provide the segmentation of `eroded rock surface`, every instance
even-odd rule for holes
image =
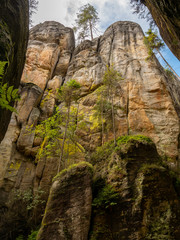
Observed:
[[[102,77],[107,65],[113,66],[122,75],[123,80],[119,82],[115,102],[118,112],[116,119],[117,136],[124,134],[143,134],[151,137],[156,144],[159,152],[175,159],[178,155],[179,115],[179,105],[178,94],[180,87],[178,80],[169,81],[163,72],[163,70],[155,58],[151,61],[145,60],[148,55],[146,47],[143,42],[143,33],[139,25],[129,22],[116,22],[107,29],[102,37],[91,42],[85,42],[78,46],[75,50],[67,73],[66,82],[71,78],[75,79],[81,83],[83,87],[83,93],[89,91],[90,93],[80,101],[80,110],[86,115],[87,121],[87,127],[93,112],[93,108],[97,99],[95,90],[102,82]],[[84,133],[84,146],[89,144],[92,140],[92,146],[98,137],[98,130],[93,130],[92,135],[88,133]],[[92,136],[95,131],[95,137]]]
[[[111,156],[106,149],[106,154],[103,155],[103,149],[95,155],[94,162],[95,181],[93,201],[93,210],[91,226],[92,226],[90,239],[114,239],[121,240],[130,239],[134,240],[147,239],[179,239],[180,232],[177,227],[180,217],[178,207],[180,203],[170,175],[168,170],[161,166],[160,160],[154,144],[139,140],[128,140],[124,146],[120,142]],[[110,186],[113,188],[106,188]]]
[[[116,136],[141,134],[152,138],[156,145],[159,153],[169,158],[169,166],[177,171],[179,148],[179,127],[180,105],[179,100],[180,86],[176,79],[171,80],[164,74],[163,70],[155,58],[151,62],[145,60],[148,54],[146,47],[143,42],[143,33],[139,25],[131,22],[118,22],[110,26],[102,36],[92,41],[85,41],[74,49],[74,36],[72,30],[56,22],[46,22],[33,28],[31,32],[26,64],[22,79],[21,92],[21,99],[17,104],[18,115],[14,114],[5,138],[0,147],[0,178],[0,210],[3,214],[0,229],[0,233],[5,234],[5,239],[12,235],[14,240],[21,231],[21,222],[22,218],[25,226],[29,226],[33,223],[40,224],[46,201],[47,201],[53,177],[57,174],[58,165],[60,157],[56,155],[36,157],[38,150],[43,148],[44,141],[36,136],[34,130],[37,124],[53,115],[56,103],[61,108],[64,104],[57,101],[57,89],[65,82],[74,79],[82,84],[81,95],[78,103],[73,106],[78,108],[79,120],[76,131],[81,145],[88,158],[93,151],[104,142],[113,139],[113,131],[110,127],[103,136],[99,122],[94,117],[95,108],[106,65],[112,66],[121,74],[122,78],[117,84],[114,102],[117,113],[115,117]],[[96,170],[95,177],[106,178],[105,182],[116,188],[115,183],[119,186],[125,199],[127,213],[124,217],[124,206],[121,200],[122,208],[118,206],[119,218],[114,208],[113,213],[118,223],[111,228],[109,224],[110,212],[105,212],[103,223],[108,225],[109,231],[117,232],[117,228],[122,228],[116,236],[130,236],[134,239],[142,239],[136,236],[151,236],[147,229],[151,226],[156,213],[151,211],[151,207],[160,206],[157,218],[161,215],[161,199],[167,211],[163,212],[164,216],[162,220],[171,221],[168,214],[173,211],[172,203],[178,209],[178,202],[167,169],[154,166],[152,172],[153,179],[145,172],[139,170],[143,164],[156,164],[160,159],[154,147],[146,149],[146,145],[131,149],[133,153],[127,157],[120,154],[112,160],[112,164],[107,162],[104,167]],[[80,231],[81,219],[71,225],[73,210],[80,214],[76,200],[72,208],[68,199],[68,194],[66,190],[62,195],[67,201],[67,216],[58,206],[58,214],[67,220],[55,224],[55,228],[60,230],[61,237],[65,238],[66,229],[68,224],[68,234],[74,239]],[[35,197],[38,192],[42,191],[43,206],[39,205],[27,212],[27,207],[22,198],[30,188],[31,196]],[[82,199],[70,184],[63,179],[63,184],[69,188],[73,200],[77,197],[81,203]],[[51,232],[51,221],[53,224],[53,216],[48,220],[48,211],[43,221],[47,223],[42,232],[47,231]],[[167,202],[158,195],[159,182],[162,177],[162,194],[166,194],[164,189],[168,188]],[[93,231],[96,237],[96,227],[103,218],[97,219],[97,215],[93,213],[94,224]],[[131,234],[127,232],[126,220],[133,221]],[[65,187],[57,181],[53,188],[52,192]],[[82,239],[86,239],[89,225],[82,232]],[[153,192],[146,189],[146,182],[153,185]],[[76,174],[68,177],[80,184]],[[81,156],[77,154],[74,162],[82,161]],[[16,200],[19,190],[21,193],[21,199]],[[124,170],[115,174],[116,165],[119,170]],[[145,222],[148,214],[153,217]],[[145,191],[151,200],[147,202]],[[59,200],[50,198],[58,205]],[[48,203],[48,209],[52,209],[51,203]],[[141,184],[140,190],[137,185],[139,180]],[[144,151],[143,155],[135,150]],[[121,225],[118,221],[126,221]],[[158,198],[157,203],[152,197]],[[80,123],[86,127],[81,128]],[[169,181],[165,183],[166,176]],[[132,187],[138,192],[133,192]],[[137,231],[132,229],[139,227]],[[145,230],[142,228],[145,223]],[[111,173],[107,173],[112,168]]]
[[[43,240],[50,239],[54,240],[61,239],[70,239],[75,240],[79,239],[86,240],[88,239],[88,234],[90,226],[91,211],[92,205],[92,175],[93,171],[91,165],[84,162],[72,167],[57,177],[52,186],[46,209],[46,213],[43,219],[41,228],[37,238],[38,240],[42,239]]]
[[[25,61],[25,57],[28,39],[29,23],[28,5],[28,0],[2,0],[0,6],[0,30],[1,34],[0,39],[0,61],[9,61],[7,70],[2,83],[8,83],[8,86],[13,86],[18,89],[20,81]],[[11,112],[5,109],[0,108],[0,142],[1,142],[6,132],[11,116]]]
[[[178,1],[174,0],[168,0],[164,1],[160,0],[145,0],[144,3],[148,8],[152,15],[152,16],[156,23],[160,31],[160,33],[163,39],[168,46],[176,57],[180,60],[180,20],[179,16],[180,8],[180,4]]]
[[[46,22],[36,26],[30,31],[30,35],[27,53],[27,58],[21,82],[30,83],[30,82],[37,85],[43,90],[45,89],[47,82],[51,79],[56,75],[61,75],[63,78],[66,74],[71,57],[72,53],[74,49],[74,35],[72,29],[64,27],[62,24],[55,22]]]
[[[179,208],[180,204],[177,193],[173,184],[173,179],[170,175],[168,170],[161,165],[161,160],[157,152],[155,145],[147,139],[142,138],[138,140],[132,138],[123,143],[118,142],[116,148],[112,148],[112,143],[98,150],[93,156],[92,160],[94,165],[93,186],[93,193],[91,189],[92,170],[87,163],[81,163],[64,170],[56,179],[52,186],[41,228],[37,239],[77,239],[122,240],[129,239],[133,240],[148,239],[168,239],[178,240],[180,236],[180,231],[178,227],[180,219],[180,215]]]

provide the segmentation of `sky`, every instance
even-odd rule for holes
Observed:
[[[98,35],[102,35],[105,30],[112,24],[117,21],[132,21],[138,23],[142,28],[145,33],[148,30],[149,26],[145,19],[141,19],[135,14],[133,14],[133,11],[130,6],[129,0],[87,0],[39,0],[38,11],[32,16],[33,24],[35,25],[39,23],[43,23],[45,21],[56,21],[62,24],[67,27],[73,27],[76,18],[76,14],[79,8],[84,5],[88,3],[94,6],[97,11],[100,20],[97,27],[99,31]],[[177,73],[180,77],[180,62],[171,52],[167,46],[162,50],[162,53],[165,58]],[[158,55],[157,56],[160,62],[165,68],[166,66]]]

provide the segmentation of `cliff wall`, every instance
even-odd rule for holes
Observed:
[[[3,80],[3,84],[8,82],[8,86],[13,86],[18,89],[20,81],[25,62],[25,57],[27,46],[28,41],[29,25],[29,5],[27,0],[19,0],[21,1],[13,0],[10,1],[6,0],[2,0],[0,6],[0,30],[1,34],[0,39],[0,61],[8,61],[8,66]],[[0,108],[0,142],[1,142],[6,132],[11,116],[11,112],[5,109]]]
[[[72,162],[66,161],[66,166],[86,160],[88,154],[92,154],[98,146],[102,143],[113,139],[113,132],[111,127],[104,136],[94,117],[94,110],[98,97],[98,93],[107,66],[111,66],[122,76],[122,80],[117,83],[114,104],[116,110],[115,125],[117,137],[121,136],[141,134],[151,138],[156,145],[158,151],[151,157],[155,160],[149,162],[154,164],[159,157],[158,153],[164,157],[168,166],[177,171],[179,162],[179,124],[180,106],[179,101],[180,85],[176,79],[169,80],[156,58],[150,61],[145,60],[149,53],[143,42],[143,32],[138,24],[130,22],[117,22],[110,26],[102,36],[92,41],[85,41],[75,48],[75,44],[73,31],[56,22],[46,22],[36,26],[31,30],[26,62],[21,82],[21,99],[17,104],[18,114],[13,114],[6,136],[0,146],[1,155],[0,160],[0,207],[2,214],[0,232],[4,239],[9,239],[11,233],[13,239],[25,228],[29,225],[36,225],[41,222],[41,216],[44,210],[53,178],[57,173],[59,159],[58,155],[43,156],[37,159],[37,152],[42,146],[42,140],[36,136],[35,127],[44,120],[53,115],[56,104],[61,109],[64,105],[57,99],[57,89],[69,80],[74,79],[82,85],[78,106],[78,114],[82,116],[81,121],[77,123],[76,131],[79,138],[79,143],[85,151],[83,155],[78,154]],[[82,183],[84,197],[79,199],[81,208],[87,210],[82,217],[86,217],[89,225],[91,209],[89,204],[92,200],[91,189],[91,175],[85,176],[80,175],[77,179],[77,185]],[[60,225],[61,229],[68,228],[75,210],[71,209],[73,203],[68,203],[66,221]],[[42,201],[38,200],[39,205],[27,211],[31,205],[23,200],[30,189],[30,197],[41,197]],[[166,204],[165,218],[170,219],[166,215],[175,201],[179,205],[173,184],[169,187],[173,195],[171,205]],[[153,172],[154,178],[168,175],[168,180],[172,182],[168,171],[164,168]],[[127,177],[133,181],[141,175],[136,168],[135,174],[130,161],[127,165],[132,167]],[[82,239],[86,239],[90,227],[88,224],[82,233]],[[61,194],[76,196],[80,193],[74,192],[75,188],[70,188],[70,192]],[[86,186],[89,194],[88,205],[84,205],[83,199],[86,198]],[[140,229],[138,234],[145,236],[147,230]],[[59,213],[64,218],[61,208],[55,201]],[[50,215],[50,220],[44,219],[43,221],[51,224],[54,220]],[[105,175],[107,183],[113,185],[109,176]],[[150,149],[143,154],[144,159],[151,153]],[[52,186],[56,189],[61,188],[61,184],[57,183]],[[81,221],[79,221],[77,230],[74,234],[78,234]],[[107,171],[101,168],[100,179],[102,174]],[[54,206],[52,202],[48,204],[48,209]],[[93,221],[98,223],[96,213]],[[164,189],[168,188],[164,180],[163,185]],[[125,239],[127,231],[122,238],[118,237],[117,239]],[[151,199],[151,193],[147,191],[147,195]],[[75,230],[73,225],[69,235]],[[128,171],[124,165],[119,167]],[[115,232],[116,225],[110,230]],[[150,185],[153,178],[147,180]],[[145,221],[146,215],[139,222]],[[61,180],[63,184],[67,184],[65,180]],[[66,231],[61,231],[63,237]],[[116,160],[120,164],[121,158]],[[161,201],[159,196],[158,207]],[[126,221],[132,216],[128,215]],[[129,239],[142,239],[136,237]],[[142,164],[147,164],[145,159]],[[177,239],[178,234],[172,239]],[[85,128],[81,128],[82,122]],[[144,200],[145,205],[149,203]],[[79,171],[85,168],[80,167]],[[67,178],[71,178],[71,173]],[[123,209],[119,211],[123,214]],[[120,228],[125,229],[125,225]],[[131,208],[134,208],[132,203]]]
[[[174,0],[170,0],[164,1],[160,0],[154,1],[156,0],[149,1],[151,0],[145,0],[144,3],[148,8],[159,29],[161,35],[163,39],[168,46],[176,57],[180,60],[180,19],[179,15],[180,9],[180,4],[178,1]]]

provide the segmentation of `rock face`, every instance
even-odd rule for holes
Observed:
[[[152,15],[152,16],[156,23],[160,31],[160,33],[163,39],[176,57],[180,60],[180,21],[179,17],[180,7],[180,3],[175,0],[169,0],[165,1],[159,0],[158,1],[154,0],[153,1],[149,0],[145,0],[144,3],[148,8]]]
[[[158,156],[154,145],[143,140],[130,139],[126,144],[119,142],[116,148],[112,155],[108,157],[108,151],[103,155],[104,149],[96,153],[94,157],[95,169],[95,187],[93,204],[92,225],[90,239],[154,239],[179,239],[180,230],[174,231],[175,227],[179,220],[179,213],[175,212],[172,213],[174,206],[178,207],[179,203],[171,178],[168,173],[168,171],[161,166],[158,160]],[[112,189],[107,191],[107,186],[112,186]],[[170,225],[172,224],[176,224],[171,229]],[[106,145],[106,150],[109,148]],[[112,191],[113,188],[115,192]]]
[[[27,59],[22,78],[21,82],[29,83],[33,83],[39,86],[43,90],[44,90],[48,81],[54,77],[52,76],[59,75],[63,78],[66,74],[71,56],[74,49],[74,35],[72,29],[68,28],[65,28],[62,24],[54,22],[46,22],[36,26],[30,31],[30,35],[28,48],[27,53]]]
[[[0,30],[1,34],[0,39],[0,61],[6,61],[8,60],[9,64],[5,75],[2,83],[8,83],[8,87],[12,85],[18,89],[20,81],[25,61],[25,57],[27,45],[28,37],[29,24],[28,7],[29,5],[27,0],[19,0],[21,1],[13,0],[2,0],[0,7]],[[0,142],[1,142],[6,132],[10,119],[11,115],[10,111],[4,109],[0,109]],[[8,59],[7,58],[8,55]]]
[[[179,224],[180,217],[178,196],[173,185],[172,180],[167,170],[160,165],[160,159],[158,155],[154,144],[145,140],[137,140],[132,138],[124,144],[118,142],[115,152],[111,146],[110,152],[107,145],[93,155],[94,173],[94,178],[93,194],[91,197],[91,178],[90,169],[84,168],[84,162],[61,173],[52,186],[50,196],[47,204],[46,211],[39,234],[37,239],[84,239],[104,239],[109,240],[114,239],[118,240],[129,239],[135,240],[144,239],[179,239],[180,235]],[[88,236],[88,228],[91,228]],[[91,204],[93,206],[91,215]],[[90,224],[90,215],[91,217],[91,225]]]
[[[84,240],[88,239],[88,234],[90,226],[91,211],[92,205],[92,175],[93,171],[91,166],[85,162],[79,164],[72,167],[56,178],[56,179],[52,186],[46,210],[47,214],[44,216],[43,220],[42,227],[38,235],[37,239],[41,240],[50,239],[54,240],[57,239],[74,239],[72,240],[80,239]]]
[[[138,24],[127,22],[117,22],[111,26],[105,31],[104,35],[97,40],[83,43],[75,49],[66,77],[67,82],[71,77],[82,83],[84,92],[95,90],[102,81],[102,76],[107,65],[113,65],[115,69],[122,74],[123,78],[117,89],[117,95],[115,100],[115,104],[118,109],[118,113],[116,119],[117,136],[124,134],[144,134],[152,138],[161,154],[166,154],[175,159],[178,154],[178,148],[177,150],[179,130],[179,112],[178,108],[179,104],[177,95],[180,87],[178,80],[175,84],[178,91],[172,89],[172,87],[156,59],[154,59],[150,62],[146,62],[147,50],[143,42],[143,34],[141,29]],[[81,99],[80,108],[87,116],[91,117],[93,112],[92,110],[95,103],[97,94],[94,92]],[[91,142],[97,144],[91,134],[84,144],[87,145]],[[91,122],[88,118],[86,122]],[[96,132],[96,140],[97,138],[97,130]],[[175,110],[175,104],[177,107]]]
[[[57,173],[58,165],[60,157],[56,155],[37,157],[38,150],[42,150],[46,140],[38,138],[34,130],[38,123],[53,115],[56,103],[61,110],[64,105],[57,100],[57,89],[72,78],[81,83],[81,94],[77,104],[72,105],[78,109],[80,119],[76,126],[76,132],[78,140],[84,155],[77,153],[73,163],[81,162],[86,157],[90,162],[90,156],[100,144],[113,139],[112,127],[107,128],[103,136],[101,127],[94,114],[100,88],[107,65],[114,68],[122,77],[116,86],[114,106],[116,110],[115,121],[116,136],[141,134],[151,138],[155,143],[159,154],[169,160],[167,164],[178,172],[179,145],[180,87],[178,80],[168,78],[155,58],[149,62],[145,60],[148,52],[143,42],[143,33],[139,25],[131,22],[118,22],[112,25],[105,31],[104,35],[92,41],[85,41],[75,48],[73,31],[56,22],[46,22],[35,27],[31,30],[27,58],[20,89],[21,99],[17,104],[18,115],[13,114],[6,136],[0,146],[0,208],[2,215],[0,223],[0,234],[5,239],[15,239],[26,228],[25,234],[40,223],[49,194],[53,178]],[[52,235],[51,239],[67,239],[66,233],[73,239],[77,239],[77,234],[82,234],[82,239],[146,239],[151,239],[151,229],[155,229],[153,224],[157,212],[157,220],[167,222],[168,233],[174,240],[179,238],[179,232],[171,234],[172,230],[171,225],[176,227],[178,217],[175,211],[179,205],[174,187],[168,170],[158,165],[159,157],[154,146],[134,142],[134,146],[124,153],[111,151],[102,162],[102,168],[95,161],[95,175],[96,181],[100,180],[100,187],[95,186],[95,192],[90,196],[91,189],[90,185],[91,179],[90,175],[82,173],[83,167],[78,167],[64,175],[53,184],[44,219],[45,226],[41,230],[38,238],[43,239],[56,229],[60,235]],[[97,195],[111,192],[113,196],[111,207],[115,203],[114,207],[107,210],[99,217],[97,213],[102,210]],[[102,228],[102,235],[98,226],[103,224],[108,226],[107,237]],[[93,208],[90,225],[91,197],[98,200],[93,203]],[[110,226],[111,209],[116,222]],[[126,222],[131,222],[132,229],[128,234]],[[74,211],[81,217],[73,220]],[[140,169],[144,164],[148,164],[147,170]],[[162,187],[162,197],[157,189]],[[58,222],[52,217],[57,214]],[[84,226],[81,218],[85,219],[86,224]],[[82,189],[82,197],[77,189]],[[87,205],[82,201],[87,197]],[[117,191],[119,204],[116,203]],[[154,188],[150,192],[149,184]],[[61,210],[63,205],[67,211]],[[65,185],[69,192],[64,191]],[[78,170],[82,174],[78,177]],[[73,180],[75,185],[69,184]],[[166,230],[160,229],[162,234]],[[38,199],[35,204],[33,199]],[[29,200],[25,199],[28,194]],[[59,196],[54,198],[54,194]]]

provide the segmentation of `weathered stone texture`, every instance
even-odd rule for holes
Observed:
[[[82,120],[77,124],[76,132],[79,137],[79,142],[89,154],[102,144],[102,135],[98,120],[93,118],[94,109],[98,96],[98,89],[101,85],[103,76],[107,65],[112,66],[122,75],[122,79],[117,85],[114,102],[117,112],[115,119],[117,137],[128,134],[132,135],[141,134],[151,137],[155,143],[159,153],[172,158],[169,164],[177,170],[177,163],[179,148],[179,122],[180,110],[179,93],[179,83],[174,79],[170,81],[156,59],[149,61],[144,60],[149,55],[143,41],[143,33],[139,25],[131,22],[118,22],[110,26],[101,37],[92,41],[85,41],[74,49],[74,36],[72,30],[56,22],[46,22],[33,28],[31,32],[26,64],[22,79],[21,98],[17,105],[18,115],[14,114],[5,139],[0,147],[1,154],[0,159],[0,193],[2,197],[0,203],[0,209],[10,209],[3,217],[4,221],[12,209],[8,203],[13,189],[26,190],[32,188],[33,192],[40,187],[44,192],[44,200],[47,200],[52,181],[57,172],[59,158],[54,156],[34,160],[43,139],[36,137],[34,131],[36,124],[52,115],[57,102],[57,90],[64,82],[74,79],[83,84],[78,106],[78,113]],[[144,146],[135,145],[130,154],[125,157],[120,154],[112,158],[112,163],[107,162],[103,168],[96,166],[96,177],[105,178],[107,183],[122,190],[121,197],[125,200],[120,202],[117,209],[113,207],[113,212],[107,212],[99,218],[96,213],[93,217],[94,224],[93,231],[99,223],[107,225],[109,229],[115,233],[115,239],[134,239],[141,239],[148,234],[147,229],[155,219],[156,213],[150,208],[160,206],[157,218],[161,215],[161,206],[165,206],[164,222],[168,217],[169,211],[174,212],[173,207],[178,210],[178,204],[168,171],[161,167],[152,167],[152,180],[147,172],[139,171],[143,164],[154,164],[160,160],[155,148]],[[40,239],[65,239],[69,236],[75,240],[82,236],[82,239],[87,239],[90,218],[91,198],[90,176],[86,168],[76,167],[54,183],[43,222],[43,229],[39,235]],[[103,143],[113,138],[113,133],[110,129],[103,137]],[[20,229],[11,231],[5,223],[1,223],[8,239],[9,234]],[[157,190],[162,187],[165,198],[161,198]],[[127,227],[128,221],[133,230],[128,234]],[[148,192],[147,183],[153,186],[153,191]],[[39,207],[38,224],[43,210]],[[109,220],[113,220],[112,215],[116,220],[111,227]],[[19,207],[11,212],[16,216]],[[103,234],[103,239],[112,239],[110,235],[106,238]],[[79,124],[84,122],[85,127],[81,128]],[[80,154],[75,161],[81,161]],[[149,201],[145,195],[150,194]],[[149,213],[151,219],[146,221]],[[138,188],[138,180],[142,184]],[[56,223],[54,217],[59,216]],[[54,228],[59,231],[57,236]],[[24,222],[29,218],[24,216]],[[87,206],[84,201],[87,197]],[[158,198],[157,202],[152,197]],[[166,196],[165,188],[168,188]],[[166,184],[164,178],[168,179]],[[121,170],[116,174],[117,169]],[[154,190],[155,195],[151,196]],[[56,194],[57,198],[51,195]]]
[[[118,200],[113,199],[109,200],[111,195],[107,196],[102,203],[102,205],[94,205],[91,223],[91,234],[89,239],[106,239],[108,240],[113,239],[122,240],[129,239],[133,240],[154,239],[169,239],[178,240],[180,235],[180,231],[177,226],[180,219],[179,204],[178,196],[173,184],[173,179],[169,174],[168,170],[161,166],[155,146],[153,144],[141,143],[134,141],[128,146],[128,142],[125,147],[125,151],[118,151],[110,156],[107,155],[103,160],[100,154],[99,157],[101,159],[96,158],[94,169],[95,174],[94,178],[95,184],[94,188],[95,198],[98,198],[98,193],[100,193],[105,185],[110,185],[120,195]],[[106,205],[103,205],[107,197],[109,197]]]
[[[0,39],[0,61],[6,61],[8,56],[9,65],[8,66],[7,71],[3,80],[3,83],[8,83],[8,87],[12,85],[18,89],[20,81],[25,61],[25,57],[28,39],[28,32],[29,28],[28,26],[29,22],[28,5],[28,0],[1,0],[0,9],[0,30],[1,34]],[[11,116],[11,112],[5,109],[0,109],[0,142],[1,142],[6,132]]]
[[[102,77],[107,65],[113,66],[118,72],[122,74],[123,80],[119,82],[118,92],[115,101],[115,105],[119,108],[116,120],[117,136],[124,134],[143,134],[151,137],[156,144],[159,152],[167,155],[174,159],[178,156],[179,117],[176,111],[180,107],[179,103],[177,91],[175,88],[179,89],[179,82],[173,79],[173,85],[164,74],[159,63],[155,58],[151,61],[145,60],[148,55],[147,49],[143,42],[143,32],[138,24],[129,22],[116,22],[107,29],[102,37],[91,42],[87,41],[83,43],[75,49],[67,74],[66,80],[67,82],[70,78],[75,79],[83,85],[82,90],[82,95],[89,90],[89,95],[80,101],[80,109],[85,115],[87,126],[90,121],[89,118],[93,113],[92,109],[96,102],[96,93],[90,93],[94,90],[102,83]],[[89,144],[89,138],[84,142],[84,146]],[[95,138],[92,137],[92,142],[97,140],[97,133]],[[91,105],[87,99],[91,99]],[[93,135],[88,134],[89,137]],[[84,139],[86,134],[85,132]]]
[[[31,29],[30,34],[29,43],[27,53],[27,58],[21,82],[37,84],[35,85],[39,86],[43,90],[45,89],[47,82],[51,79],[56,75],[60,75],[63,77],[65,76],[74,47],[74,35],[72,29],[64,27],[62,24],[55,22],[47,22],[38,25]]]
[[[88,239],[88,235],[90,224],[91,211],[92,195],[92,168],[86,163],[81,163],[76,166],[70,168],[63,174],[58,177],[53,184],[51,190],[46,209],[46,213],[43,219],[41,228],[37,238],[38,240],[43,239],[43,240],[50,239],[54,240],[61,239],[70,239],[75,240],[79,239],[86,240]]]
[[[180,19],[179,15],[180,9],[180,2],[175,0],[165,0],[167,1],[159,0],[145,0],[144,3],[148,8],[159,29],[161,35],[163,39],[175,56],[180,60]]]

